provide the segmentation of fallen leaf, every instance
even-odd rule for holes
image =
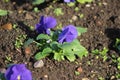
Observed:
[[[83,71],[82,67],[78,67],[77,70],[79,73],[82,73]]]
[[[12,24],[10,23],[6,23],[8,24],[4,24],[1,28],[1,29],[8,30],[12,30]]]
[[[31,51],[30,47],[26,47],[25,50],[25,54],[27,54],[27,55],[31,53]]]

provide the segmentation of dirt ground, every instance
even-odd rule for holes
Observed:
[[[60,2],[53,3],[52,1],[49,1],[43,4],[36,6],[30,5],[32,4],[26,1],[22,0],[21,1],[17,0],[11,0],[10,2],[6,3],[2,0],[0,0],[0,9],[8,10],[12,12],[6,16],[0,17],[0,26],[1,26],[7,23],[17,24],[17,29],[8,30],[0,29],[0,68],[6,68],[7,65],[11,63],[26,63],[28,68],[32,71],[33,79],[36,80],[117,80],[116,78],[116,74],[120,74],[120,70],[118,69],[117,68],[117,64],[113,62],[111,56],[114,55],[118,58],[120,53],[113,47],[116,38],[120,38],[120,4],[119,6],[120,0],[95,0],[94,2],[87,4],[77,4],[73,7],[69,7],[66,3]],[[88,56],[83,58],[82,60],[78,58],[75,62],[70,62],[66,60],[64,61],[59,62],[49,58],[49,57],[43,59],[44,65],[42,68],[34,68],[33,65],[35,61],[34,56],[37,51],[37,49],[34,44],[30,45],[31,53],[29,56],[25,56],[24,49],[23,47],[16,49],[14,44],[17,37],[22,34],[27,35],[27,39],[28,37],[33,38],[36,34],[36,32],[30,30],[29,26],[35,26],[36,22],[37,24],[41,15],[43,15],[52,16],[56,18],[59,25],[60,23],[64,26],[69,25],[67,24],[72,24],[76,26],[82,26],[86,28],[87,28],[87,32],[83,34],[78,38],[82,45],[89,51],[89,55]],[[96,56],[92,54],[92,50],[97,49],[101,50],[105,47],[109,49],[107,53],[108,59],[104,62],[102,57],[100,57],[96,58]],[[55,8],[62,8],[64,15],[57,16],[53,13]],[[78,67],[82,67],[82,71],[80,75],[76,75],[75,72]],[[40,12],[37,13],[33,11],[34,6],[35,7],[39,7]],[[6,61],[6,56],[10,56],[12,60],[11,62]],[[79,9],[78,11],[74,11],[77,6]],[[80,14],[84,14],[84,17],[79,17]],[[100,79],[101,77],[105,79]],[[76,17],[75,19],[73,18]]]

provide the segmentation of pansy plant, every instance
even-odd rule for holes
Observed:
[[[51,17],[46,17],[42,16],[39,23],[36,26],[36,31],[39,33],[35,40],[33,39],[28,39],[25,43],[24,45],[27,46],[31,43],[36,43],[39,49],[40,49],[39,52],[36,53],[35,58],[37,60],[39,60],[48,56],[53,56],[54,59],[59,61],[67,59],[70,61],[74,61],[76,59],[76,55],[77,56],[81,58],[84,56],[87,56],[88,52],[80,43],[80,41],[76,38],[82,34],[80,33],[83,33],[87,31],[86,28],[76,27],[72,25],[65,26],[62,30],[58,30],[50,31],[50,29],[55,27],[57,23],[55,18]]]

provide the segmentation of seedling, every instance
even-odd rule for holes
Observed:
[[[5,16],[9,13],[7,12],[9,11],[5,10],[0,9],[0,16]]]
[[[90,2],[89,3],[93,1],[94,0],[78,0],[76,1],[82,4],[85,4],[86,2]]]
[[[105,80],[103,77],[99,77],[98,80]]]
[[[120,79],[120,74],[116,74],[116,78],[119,79]]]
[[[117,67],[120,71],[120,57],[118,58],[117,59]]]
[[[6,56],[6,58],[5,62],[12,62],[12,60],[10,56]]]
[[[103,61],[107,60],[108,57],[107,56],[108,49],[104,47],[102,51],[101,51],[97,49],[96,49],[91,52],[96,55],[100,55],[103,59]]]
[[[63,15],[64,14],[62,10],[62,8],[57,8],[54,10],[54,14],[57,16]]]
[[[46,1],[44,0],[32,0],[32,4],[34,5],[38,5],[44,3]]]
[[[75,7],[75,11],[79,11],[79,8],[77,7]]]
[[[36,8],[35,6],[34,11],[34,12],[38,13],[40,11],[37,6]]]
[[[84,14],[79,14],[79,17],[82,18],[84,17]]]
[[[76,76],[80,75],[80,72],[76,71],[75,70],[75,74]]]
[[[119,52],[120,50],[120,39],[118,38],[116,38],[116,41],[114,47],[118,49]]]
[[[26,38],[26,35],[21,35],[17,37],[15,43],[15,48],[21,48],[22,44],[23,46],[23,42]]]

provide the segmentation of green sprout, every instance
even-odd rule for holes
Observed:
[[[116,38],[116,41],[114,47],[118,49],[119,52],[120,50],[120,39],[118,38]]]
[[[54,10],[54,14],[57,16],[63,15],[64,14],[62,10],[62,8],[57,8]]]
[[[76,6],[74,10],[76,11],[79,11],[79,8],[77,7]]]
[[[78,0],[76,1],[82,4],[85,4],[86,2],[90,2],[89,3],[93,1],[94,0]]]
[[[34,5],[38,5],[44,3],[46,1],[44,0],[32,0],[32,4]]]
[[[21,35],[17,37],[15,43],[15,48],[21,48],[23,44],[23,40],[27,39],[26,38],[26,35]]]
[[[11,0],[4,0],[4,2],[9,2]]]
[[[104,47],[102,51],[101,51],[97,49],[96,49],[91,52],[96,55],[100,55],[103,59],[103,61],[107,60],[108,57],[107,56],[108,49]]]
[[[84,16],[84,14],[79,14],[79,18],[83,18]]]
[[[120,57],[118,57],[117,60],[117,67],[120,71]]]
[[[80,72],[76,71],[75,70],[75,74],[76,76],[80,75]]]
[[[98,80],[105,80],[103,77],[99,77]]]
[[[38,13],[40,10],[39,11],[38,7],[34,7],[34,12]]]
[[[5,16],[9,13],[7,12],[9,11],[5,10],[0,9],[0,16]]]
[[[13,24],[12,28],[13,27],[15,30],[17,28],[17,24]]]
[[[12,60],[10,56],[6,56],[5,58],[6,58],[5,62],[12,62]]]
[[[119,79],[120,79],[120,73],[118,74],[116,74],[116,78]]]

